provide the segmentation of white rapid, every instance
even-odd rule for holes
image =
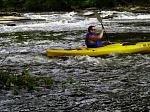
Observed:
[[[26,13],[22,14],[23,16],[24,17],[30,19],[26,21],[14,21],[15,26],[0,25],[0,33],[18,32],[29,31],[56,31],[54,32],[65,31],[84,30],[86,30],[89,25],[96,25],[97,27],[101,27],[100,24],[95,17],[91,16],[87,16],[87,14],[91,14],[93,13],[84,12],[86,13],[72,12],[47,12],[43,13]],[[146,13],[147,14],[126,12],[110,11],[101,11],[100,14],[104,19],[103,18],[103,23],[106,28],[108,32],[133,32],[138,31],[149,32],[149,26],[145,26],[143,27],[142,25],[134,26],[134,24],[144,23],[145,24],[149,24],[150,22],[150,14]]]

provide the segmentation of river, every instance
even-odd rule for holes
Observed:
[[[15,21],[13,22],[14,26],[9,26],[5,24],[0,24],[0,55],[1,69],[8,69],[14,73],[20,74],[22,70],[25,66],[29,66],[29,71],[32,75],[39,76],[46,76],[51,77],[59,83],[55,85],[50,89],[43,88],[38,91],[30,92],[23,89],[19,95],[13,95],[12,90],[0,90],[0,112],[19,112],[23,111],[28,112],[101,112],[131,112],[135,111],[146,112],[150,112],[150,54],[118,55],[113,54],[109,56],[103,57],[75,56],[61,57],[47,57],[45,54],[46,49],[53,49],[62,48],[67,49],[80,47],[84,45],[83,35],[87,32],[88,25],[96,25],[97,29],[101,29],[101,25],[95,17],[83,16],[83,13],[75,12],[44,12],[42,13],[24,13],[21,15],[31,20]],[[104,16],[103,22],[110,41],[119,42],[129,42],[150,41],[150,13],[137,13],[113,11],[101,11],[103,18]],[[91,13],[86,11],[85,13]]]

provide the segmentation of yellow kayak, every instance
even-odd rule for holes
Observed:
[[[72,49],[48,49],[47,52],[47,56],[87,56],[85,55],[90,56],[100,56],[104,55],[119,54],[126,54],[141,53],[150,53],[150,42],[139,42],[133,45],[129,45],[131,44],[124,45],[120,43],[118,43],[107,45],[103,47],[97,48],[88,48]]]

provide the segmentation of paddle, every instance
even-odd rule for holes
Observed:
[[[102,19],[99,14],[95,11],[94,13],[97,19],[101,24],[102,28],[105,29],[103,23],[102,24]],[[109,41],[109,39],[105,30],[104,31],[104,32],[106,36],[107,41]]]
[[[102,21],[102,16],[101,18],[100,14],[97,14],[99,13],[95,11],[94,13],[96,18],[97,18],[97,19],[101,24],[102,28],[105,29]],[[135,42],[123,42],[122,44],[123,46],[128,45],[135,45],[137,43]],[[109,42],[109,39],[107,34],[105,30],[104,30],[105,36],[106,34],[106,38],[109,44],[110,43],[112,43],[110,44],[115,43],[115,42]]]

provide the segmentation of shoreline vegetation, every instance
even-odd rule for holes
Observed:
[[[13,90],[13,94],[16,95],[20,94],[20,91],[23,89],[29,91],[34,91],[39,89],[37,88],[45,88],[50,89],[53,85],[55,81],[50,77],[34,76],[30,74],[28,69],[30,68],[26,67],[22,70],[21,74],[10,73],[12,72],[8,70],[0,70],[0,89],[7,90]]]
[[[35,11],[30,11],[33,12],[42,12],[55,11],[59,11],[57,12],[61,11],[65,11],[67,12],[74,11],[78,11],[76,12],[80,11],[79,12],[83,10],[89,10],[89,11],[98,9],[103,10],[109,10],[120,11],[124,11],[136,13],[150,13],[150,7],[142,6],[136,6],[131,5],[127,6],[120,6],[109,8],[105,8],[91,7],[81,9],[81,8],[74,9],[70,10],[51,10],[43,11],[39,10]],[[24,10],[18,9],[20,10],[10,9],[0,9],[0,17],[5,16],[18,16],[18,17],[22,16],[21,12],[22,13],[31,12],[27,10],[26,11]]]
[[[39,1],[31,0],[0,0],[0,8],[1,6],[0,12],[0,16],[20,16],[21,13],[28,12],[43,12],[60,11],[69,11],[67,12],[74,11],[78,11],[87,9],[93,7],[96,9],[107,10],[127,11],[132,12],[143,12],[147,13],[150,12],[150,1],[146,0],[60,0],[59,2],[55,0],[37,0]]]

